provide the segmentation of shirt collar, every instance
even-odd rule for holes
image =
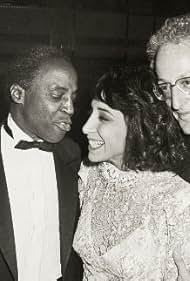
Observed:
[[[10,113],[9,113],[7,121],[8,126],[11,130],[12,131],[14,144],[16,145],[20,140],[33,141],[33,139],[22,130],[16,123],[13,119]]]

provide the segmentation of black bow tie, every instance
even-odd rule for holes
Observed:
[[[25,150],[33,148],[37,148],[41,150],[50,152],[54,151],[55,147],[55,144],[46,142],[30,141],[26,141],[23,140],[19,141],[17,145],[16,144],[15,148]]]
[[[55,147],[55,145],[54,143],[50,143],[43,141],[30,141],[20,140],[15,147],[16,148],[20,149],[25,150],[33,148],[37,148],[41,150],[50,152],[54,151]],[[7,123],[7,120],[4,121],[4,126],[5,130],[8,134],[9,136],[13,138],[13,136],[12,132]]]

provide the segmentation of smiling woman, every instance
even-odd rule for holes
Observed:
[[[144,170],[147,169],[158,171],[167,169],[172,170],[176,164],[180,164],[179,160],[183,158],[184,144],[179,127],[172,117],[172,114],[165,103],[157,100],[153,93],[162,93],[156,85],[157,83],[152,71],[143,66],[136,69],[121,69],[116,72],[110,72],[105,74],[100,78],[92,95],[92,113],[83,128],[83,132],[89,140],[89,152],[88,157],[90,161],[95,162],[108,161],[125,170],[130,169]]]
[[[81,165],[79,185],[81,214],[74,240],[74,247],[81,257],[84,265],[84,281],[126,280],[137,281],[158,280],[173,281],[177,279],[177,270],[172,255],[172,251],[180,241],[185,241],[186,246],[190,244],[190,224],[189,220],[190,200],[190,193],[189,184],[181,179],[175,172],[181,164],[186,152],[186,148],[182,133],[171,111],[164,101],[159,101],[153,93],[159,91],[153,73],[144,67],[132,70],[121,69],[117,72],[110,72],[104,75],[98,82],[91,103],[92,111],[83,129],[89,141],[89,151],[88,156],[90,163]],[[187,246],[183,252],[186,259],[190,264],[190,254]]]
[[[121,168],[123,156],[125,148],[126,139],[127,133],[127,126],[126,121],[123,114],[119,111],[113,109],[103,102],[96,100],[92,100],[92,113],[90,117],[86,123],[83,128],[83,133],[87,134],[89,143],[89,152],[88,156],[89,160],[93,162],[108,161],[115,164],[117,167]],[[118,135],[120,136],[118,139]]]

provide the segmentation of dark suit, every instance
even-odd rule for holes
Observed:
[[[184,167],[176,172],[177,174],[185,180],[190,183],[190,160],[186,160],[184,163]]]
[[[81,269],[79,259],[74,252],[72,248],[72,242],[78,216],[78,184],[77,186],[78,178],[77,174],[80,163],[80,154],[78,146],[69,138],[65,137],[62,142],[56,145],[56,148],[54,152],[54,158],[57,181],[59,202],[59,213],[60,235],[61,268],[62,270],[63,280],[74,281],[81,280]],[[14,235],[7,187],[2,160],[1,148],[0,151],[0,281],[14,281],[18,280]],[[1,136],[0,138],[0,144],[1,142]]]
[[[185,140],[187,148],[187,151],[189,152],[186,153],[184,161],[183,161],[176,171],[177,174],[185,180],[190,183],[190,137],[186,135]]]

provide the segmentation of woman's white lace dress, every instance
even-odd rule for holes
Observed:
[[[80,177],[79,186],[81,209],[81,214],[74,240],[74,247],[83,260],[84,274],[83,280],[94,281],[116,281],[120,280],[137,281],[156,281],[163,280],[172,281],[176,280],[177,272],[172,256],[172,252],[175,247],[182,243],[182,252],[186,265],[190,270],[190,184],[186,182],[178,176],[169,172],[148,172],[121,171],[111,164],[107,163],[103,163],[89,168],[82,165],[79,173]]]

